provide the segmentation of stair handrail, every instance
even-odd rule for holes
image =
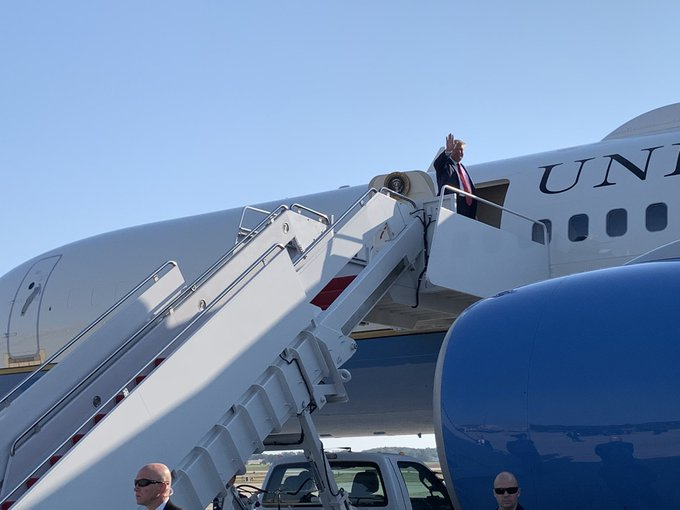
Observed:
[[[268,223],[272,223],[276,216],[289,209],[286,205],[281,205],[266,218],[245,237],[196,279],[194,283],[186,288],[158,313],[136,332],[129,337],[121,346],[103,361],[45,413],[21,434],[14,442],[11,448],[10,455],[15,454],[21,440],[32,431],[38,431],[40,427],[40,422],[50,414],[75,392],[83,384],[100,370],[145,330],[167,314],[170,309],[180,304],[216,273],[219,268],[244,244],[253,240],[262,232],[260,228]],[[249,273],[259,265],[275,250],[282,251],[286,249],[285,245],[278,243],[273,245],[262,255],[247,268],[222,291],[169,341],[157,354],[149,358],[153,360],[163,356],[175,343],[182,336],[202,317],[216,305],[226,295],[244,279]],[[402,195],[386,188],[379,190],[371,188],[353,204],[314,241],[301,254],[305,254],[313,249],[342,222],[358,206],[363,207],[368,197],[383,192],[396,195],[411,203],[415,209],[416,203]],[[55,448],[41,461],[37,463],[35,469],[20,483],[10,491],[6,495],[0,502],[4,502],[13,494],[71,439],[67,438]],[[109,404],[120,393],[124,391],[134,379],[148,368],[153,361],[149,361],[142,369],[109,397],[107,401],[100,404],[102,408]],[[329,221],[327,216],[299,204],[293,204],[291,208],[298,207],[318,215]],[[93,411],[89,417],[74,430],[81,430],[98,412]],[[294,266],[305,257],[302,256],[294,262]]]
[[[238,238],[242,235],[246,236],[250,235],[257,227],[250,229],[243,227],[244,218],[247,211],[251,210],[255,212],[263,214],[267,216],[272,213],[269,211],[252,206],[244,206],[243,210],[242,210],[238,228],[236,234],[235,245],[242,240]]]
[[[10,405],[9,398],[39,373],[50,365],[57,358],[76,343],[122,305],[128,299],[135,294],[146,284],[153,279],[157,279],[162,270],[169,266],[175,267],[179,264],[174,261],[168,260],[152,272],[137,285],[70,340],[15,386],[0,400],[0,409]],[[237,243],[194,281],[190,288],[197,288],[209,278],[212,272],[217,268],[239,248],[256,237],[260,231],[256,231],[253,235],[249,235]],[[259,229],[273,220],[277,216],[289,208],[283,204],[271,212],[253,230]],[[175,301],[165,309],[175,305]]]
[[[181,336],[190,328],[206,313],[245,278],[248,274],[265,260],[273,251],[277,249],[281,250],[286,249],[284,245],[278,243],[273,245],[262,255],[239,275],[208,304],[178,333],[159,351],[155,355],[150,357],[152,360],[163,356],[167,349],[171,347],[177,339]],[[359,205],[365,205],[363,202],[367,197],[379,193],[375,188],[371,188],[346,210],[340,218],[328,227],[333,227],[342,222],[353,209]],[[329,221],[328,216],[300,204],[295,203],[288,207],[283,205],[278,208],[284,210],[299,208],[311,212]],[[328,228],[305,250],[301,251],[304,255],[313,249],[333,228]],[[254,228],[255,236],[259,235],[261,231],[255,231],[270,220],[265,219],[261,224]],[[134,379],[138,373],[116,392],[117,393],[124,390],[130,381]],[[196,290],[195,285],[192,285],[189,289]],[[269,216],[275,216],[273,211]],[[216,262],[211,269],[217,266]],[[201,280],[200,276],[196,281]],[[229,252],[233,252],[236,247]],[[141,333],[140,331],[134,335]]]
[[[315,239],[294,263],[296,267],[305,257],[306,252],[310,251],[323,241],[330,234],[335,231],[336,227],[344,221],[352,212],[356,207],[363,207],[367,203],[366,199],[383,191],[379,191],[375,188],[370,188],[358,199],[336,220],[318,237]],[[413,203],[415,208],[415,203],[406,197],[385,188],[383,188]]]
[[[128,299],[141,289],[145,284],[154,279],[157,279],[162,270],[168,266],[176,267],[178,264],[174,261],[167,261],[153,271],[137,285],[70,340],[15,386],[0,400],[0,409],[10,405],[9,398],[39,373],[50,365],[51,363],[88,333],[116,310]],[[255,238],[259,233],[258,229],[270,222],[274,218],[289,208],[285,205],[281,205],[273,211],[254,228],[255,232],[252,236],[250,234],[236,244],[194,281],[190,288],[197,288],[208,279],[212,272],[217,268],[239,248],[244,244]],[[173,307],[174,303],[167,307]]]
[[[509,213],[532,223],[538,225],[542,228],[544,236],[543,238],[543,242],[531,240],[540,244],[548,245],[547,227],[546,224],[542,222],[529,217],[505,207],[450,185],[443,185],[440,193],[439,200],[439,205],[440,209],[443,208],[443,202],[445,198],[444,190],[450,190],[454,192],[454,196],[458,194],[471,198],[485,204]]]
[[[249,266],[224,289],[209,303],[178,333],[159,351],[155,355],[150,357],[152,360],[163,356],[166,351],[173,345],[175,341],[197,322],[202,316],[213,308],[217,303],[243,280],[248,274],[265,260],[273,251],[277,249],[282,251],[286,248],[283,244],[277,243],[268,248],[258,259]],[[306,250],[301,250],[302,254],[306,254],[319,244],[333,229],[331,228],[336,226],[343,221],[352,210],[359,205],[365,205],[364,201],[367,197],[379,193],[375,188],[371,188],[346,210],[340,218],[334,222],[312,243],[308,246]],[[313,213],[329,221],[327,216],[312,209],[295,203],[289,207],[283,206],[279,206],[288,209],[300,208]],[[122,386],[117,393],[124,390],[133,377]],[[268,221],[266,220],[252,230],[259,228]],[[255,232],[256,237],[261,232]]]
[[[164,317],[168,311],[182,302],[199,288],[217,272],[239,249],[259,236],[266,225],[273,223],[275,218],[290,208],[283,203],[261,221],[253,230],[214,263],[150,320],[127,339],[117,350],[112,353],[30,426],[14,441],[10,450],[10,456],[14,455],[23,439],[30,434],[40,429],[40,423],[71,397],[84,383],[88,381],[102,369],[117,355],[137,338],[141,338],[140,334],[156,322],[159,317]],[[278,244],[271,247],[250,266],[245,270],[204,309],[179,333],[172,339],[152,359],[156,358],[161,355],[174,344],[177,339],[225,295],[241,282],[243,278],[266,258],[275,249],[284,250],[285,246]],[[62,447],[70,440],[66,438],[56,449],[40,462],[27,478],[29,478]],[[129,295],[133,295],[144,283],[151,279],[164,267],[172,261],[164,264],[111,309],[117,308]],[[297,208],[315,214],[328,223],[328,216],[300,204],[293,204]],[[69,342],[69,346],[83,336],[97,324],[91,324],[73,340]],[[129,380],[102,405],[110,403],[120,391],[124,390],[130,384]],[[8,497],[21,487],[22,482],[10,491],[0,503],[5,501]],[[97,412],[93,411],[90,417],[75,429],[80,430]],[[17,390],[29,379],[28,378],[11,391]],[[68,346],[60,350],[60,355]],[[148,368],[148,363],[142,370]]]
[[[253,232],[257,233],[257,230],[261,225],[252,228],[247,228],[243,226],[246,212],[251,211],[267,215],[273,214],[269,211],[252,206],[244,206],[241,215],[238,228],[237,230],[236,243],[240,241],[239,237],[242,236],[246,237],[250,236]],[[288,208],[291,210],[296,210],[297,212],[304,211],[312,213],[321,219],[326,224],[330,224],[330,219],[328,215],[320,212],[298,203],[294,203]]]
[[[261,227],[271,223],[278,216],[290,208],[283,203],[271,212],[241,240],[236,242],[232,248],[225,253],[214,263],[207,269],[192,283],[190,287],[197,287],[201,285],[211,277],[234,253],[261,234]],[[257,210],[263,212],[268,212],[263,210]]]
[[[290,205],[290,209],[298,212],[305,211],[311,213],[315,215],[326,224],[329,225],[331,222],[331,217],[314,209],[298,203],[294,203]]]
[[[194,281],[194,283],[182,290],[182,292],[166,305],[134,333],[112,353],[94,369],[83,378],[36,420],[14,441],[10,450],[10,455],[14,455],[21,441],[33,431],[39,429],[40,423],[64,403],[82,386],[89,381],[116,356],[125,349],[131,346],[140,335],[147,329],[151,327],[171,309],[181,303],[197,290],[219,270],[236,251],[257,237],[263,230],[257,230],[252,236],[248,236],[239,242],[220,258]],[[279,215],[290,208],[285,205],[281,205],[276,209],[255,228],[258,229],[272,222]],[[244,277],[243,273],[237,278],[238,282]],[[174,338],[168,345],[177,340]],[[252,269],[248,268],[244,273]]]
[[[238,284],[254,269],[259,265],[276,250],[280,252],[286,249],[285,245],[278,243],[273,245],[262,255],[246,269],[226,288],[202,310],[156,354],[150,357],[151,361],[159,358],[188,330],[206,313]],[[36,467],[8,492],[4,498],[0,500],[0,505],[4,502],[19,489],[70,440],[70,435],[65,439],[36,465]],[[128,387],[133,380],[148,368],[152,361],[143,366],[143,368],[124,383],[117,391],[113,392],[111,397],[100,405],[102,408],[106,406]],[[69,396],[86,380],[94,373],[100,369],[115,355],[142,331],[140,330],[129,338],[123,346],[113,353],[74,388],[65,396],[61,400],[65,399]],[[14,442],[10,450],[10,456],[14,455],[21,439],[34,429],[39,426],[40,421],[60,403],[58,403],[22,433]],[[99,412],[94,410],[86,420],[75,428],[76,432],[84,427]]]
[[[168,266],[177,267],[177,262],[169,260],[164,263],[152,272],[130,291],[121,298],[108,309],[87,326],[77,335],[66,343],[26,377],[9,391],[0,401],[0,409],[7,407],[11,404],[10,397],[43,370],[48,367],[51,363],[88,333],[116,310],[128,299],[135,294],[151,280],[157,280],[161,272]]]
[[[418,208],[416,202],[405,195],[399,193],[387,187],[383,187],[378,191],[386,195],[393,196],[400,200],[405,201],[411,204],[414,208]]]

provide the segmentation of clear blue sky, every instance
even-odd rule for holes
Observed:
[[[8,0],[0,4],[0,173],[2,180],[0,274],[43,251],[88,236],[118,228],[368,182],[375,175],[391,171],[426,168],[449,130],[468,141],[465,161],[469,164],[597,141],[625,121],[648,110],[680,100],[677,29],[680,5],[676,0],[640,2],[501,0],[460,2],[439,0],[249,1],[69,0],[46,2]]]
[[[0,274],[44,251],[81,238],[122,227],[365,183],[378,173],[426,168],[449,131],[467,141],[466,162],[470,164],[597,141],[621,124],[645,111],[680,101],[677,28],[680,5],[676,0],[547,2],[543,0],[427,1],[400,0],[286,1],[67,0],[52,2],[6,0],[0,4],[0,173],[2,184]]]

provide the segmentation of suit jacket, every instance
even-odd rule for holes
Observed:
[[[438,194],[441,194],[441,190],[444,185],[450,185],[460,189],[463,189],[459,180],[456,168],[457,163],[452,160],[445,152],[441,152],[434,162],[434,167],[436,171],[438,190]],[[477,201],[473,200],[471,205],[468,205],[465,196],[458,194],[456,201],[457,213],[474,219],[476,217],[477,205]],[[462,169],[466,174],[474,195],[475,187],[469,174],[463,165],[461,164]],[[446,190],[444,194],[450,194],[452,191]]]
[[[168,500],[165,505],[164,509],[162,510],[182,510],[181,508],[173,504],[171,500]]]

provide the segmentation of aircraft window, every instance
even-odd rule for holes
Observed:
[[[607,213],[606,222],[606,227],[607,235],[611,237],[616,237],[624,235],[627,230],[627,211],[624,209],[613,209]]]
[[[588,237],[589,221],[587,214],[578,214],[573,216],[569,219],[568,234],[569,239],[574,242],[579,242],[584,240]]]
[[[667,205],[664,203],[655,203],[648,206],[646,210],[646,227],[648,231],[660,231],[665,229],[667,225]]]
[[[532,233],[532,240],[541,244],[545,244],[544,235],[544,229],[539,225],[533,222]],[[552,237],[552,221],[547,219],[543,219],[538,221],[545,224],[548,237],[548,242],[550,242]]]

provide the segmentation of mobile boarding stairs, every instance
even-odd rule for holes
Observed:
[[[44,364],[60,357],[64,359],[41,377],[42,366],[0,402],[0,509],[73,508],[130,508],[133,502],[132,477],[143,464],[162,461],[174,470],[173,501],[186,510],[202,510],[215,499],[224,501],[224,508],[239,505],[226,485],[233,475],[244,472],[249,456],[265,449],[266,438],[296,416],[303,432],[302,447],[316,468],[315,476],[321,502],[329,508],[347,507],[346,495],[319,473],[325,462],[310,413],[328,403],[346,400],[344,385],[351,375],[340,368],[358,347],[349,333],[388,292],[408,310],[418,298],[448,293],[479,297],[544,277],[548,270],[547,246],[509,231],[495,228],[455,214],[442,196],[417,203],[388,191],[371,189],[336,221],[299,205],[277,208],[192,284],[186,286],[177,263],[165,263]],[[309,303],[334,278],[349,267],[362,269],[325,311]],[[494,284],[476,281],[463,259],[492,267],[501,280]]]

